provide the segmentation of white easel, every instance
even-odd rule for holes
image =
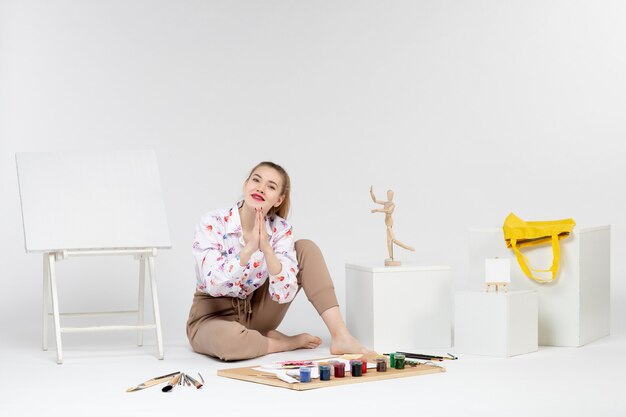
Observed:
[[[57,364],[63,362],[61,333],[128,330],[137,330],[137,344],[143,346],[143,330],[156,330],[156,340],[159,360],[164,357],[154,260],[158,249],[170,247],[170,240],[162,197],[155,152],[150,151],[122,151],[112,152],[20,153],[16,154],[26,246],[26,252],[43,252],[43,350],[48,349],[48,319],[53,317],[57,352]],[[139,289],[137,310],[78,313],[60,313],[57,288],[56,263],[67,258],[86,256],[107,256],[112,255],[131,255],[139,261]],[[110,316],[137,314],[137,324],[82,327],[61,327],[61,316]],[[153,307],[154,324],[144,324],[144,305],[146,261],[148,266]]]
[[[486,292],[489,292],[490,288],[494,286],[496,294],[501,290],[508,294],[508,285],[510,281],[511,270],[510,259],[506,258],[502,259],[497,258],[489,258],[485,259],[485,288]]]

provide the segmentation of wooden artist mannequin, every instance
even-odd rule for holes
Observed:
[[[385,259],[385,266],[399,266],[401,265],[400,261],[393,260],[393,244],[395,244],[410,251],[414,251],[415,249],[397,240],[394,235],[393,230],[393,222],[392,215],[395,209],[395,204],[393,201],[393,197],[394,193],[393,190],[387,190],[387,201],[383,201],[377,200],[373,191],[373,185],[370,188],[370,194],[373,201],[375,203],[383,205],[383,209],[372,209],[371,213],[381,212],[385,214],[385,223],[387,230],[387,245],[389,258]]]

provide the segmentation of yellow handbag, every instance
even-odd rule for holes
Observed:
[[[567,219],[551,221],[525,221],[510,212],[505,221],[503,227],[505,242],[508,248],[513,248],[519,264],[526,276],[540,283],[549,283],[555,281],[559,265],[560,253],[559,240],[564,238],[570,235],[576,223],[571,218]],[[527,257],[521,253],[520,248],[545,244],[549,242],[552,244],[553,256],[552,266],[546,270],[541,270],[530,267]],[[552,272],[552,279],[543,279],[534,276],[531,270],[535,272]]]

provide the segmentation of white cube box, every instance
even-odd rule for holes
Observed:
[[[457,293],[455,299],[454,349],[456,353],[472,354],[501,357],[507,357],[538,351],[538,296],[536,291],[512,291],[504,293],[470,291]]]
[[[379,352],[424,348],[447,347],[451,346],[451,311],[450,266],[415,266],[379,267],[350,264],[346,264],[346,317],[347,325],[352,334],[365,345]]]
[[[484,288],[484,262],[487,257],[511,258],[511,279],[510,290],[534,290],[538,292],[539,300],[539,345],[578,347],[610,334],[610,226],[575,227],[572,234],[567,238],[560,240],[560,263],[557,278],[554,283],[543,284],[533,281],[523,273],[512,250],[506,248],[502,228],[469,229],[469,289],[479,290]],[[537,269],[548,269],[552,261],[552,249],[550,244],[540,247],[521,249],[527,255],[531,266]]]

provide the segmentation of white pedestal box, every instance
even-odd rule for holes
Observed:
[[[536,291],[511,291],[507,293],[493,293],[472,291],[457,293],[455,299],[455,352],[460,353],[503,357],[507,357],[537,351],[538,347],[538,296]]]
[[[610,226],[584,227],[575,227],[572,234],[560,241],[560,263],[557,278],[554,283],[540,284],[525,276],[518,263],[513,251],[506,248],[502,228],[469,229],[469,290],[484,290],[485,258],[511,258],[511,290],[534,290],[538,292],[539,300],[539,345],[566,346],[577,347],[608,335],[610,331]],[[522,253],[526,254],[532,267],[536,269],[548,269],[552,262],[552,251],[551,244],[538,247],[522,249]],[[544,273],[536,273],[543,277],[550,277]]]
[[[450,266],[416,266],[380,267],[346,264],[346,319],[349,330],[361,343],[381,353],[391,351],[421,348],[451,347],[451,311]]]

